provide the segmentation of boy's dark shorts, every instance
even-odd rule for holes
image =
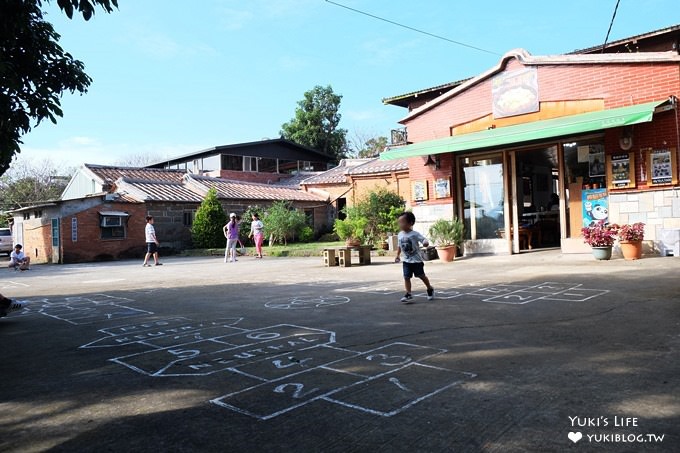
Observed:
[[[405,279],[409,279],[414,276],[420,278],[425,276],[424,267],[424,262],[413,263],[403,262],[403,275]]]
[[[147,243],[147,253],[156,253],[158,250],[157,244],[152,242],[153,243]]]

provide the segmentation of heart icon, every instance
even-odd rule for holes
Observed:
[[[574,443],[575,443],[579,442],[582,438],[583,436],[581,432],[569,432],[568,434],[568,438]]]

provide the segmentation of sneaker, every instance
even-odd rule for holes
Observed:
[[[143,264],[143,267],[151,267],[151,265],[149,264]]]
[[[427,289],[427,300],[430,301],[434,299],[434,288],[430,287],[432,288]]]
[[[410,293],[406,293],[401,299],[401,302],[405,304],[411,304],[415,301],[413,301],[413,297]]]
[[[13,301],[10,306],[6,309],[8,313],[9,312],[16,311],[25,308],[26,303],[25,302],[17,301]]]
[[[162,263],[155,263],[155,266],[161,266],[164,264]]]

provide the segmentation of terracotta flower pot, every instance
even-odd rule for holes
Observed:
[[[361,245],[361,241],[358,239],[348,239],[350,238],[346,239],[345,243],[347,247],[358,247]]]
[[[641,258],[642,254],[642,241],[621,241],[620,243],[621,251],[625,260],[636,260]]]
[[[597,247],[593,246],[592,249],[592,253],[595,259],[598,260],[610,260],[612,255],[612,248],[611,246],[601,247]]]
[[[457,246],[453,245],[448,246],[437,247],[437,252],[440,259],[445,262],[450,262],[454,261],[456,254],[457,250]]]

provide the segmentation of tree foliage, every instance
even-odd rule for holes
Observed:
[[[192,235],[194,246],[198,248],[216,248],[223,247],[225,243],[223,228],[227,221],[227,216],[217,197],[217,192],[214,188],[210,188],[196,212],[192,228]]]
[[[14,156],[20,152],[21,137],[46,119],[56,124],[56,118],[63,116],[60,100],[65,91],[85,93],[91,82],[90,78],[84,71],[84,64],[65,51],[58,43],[60,36],[49,22],[44,20],[41,0],[0,0],[0,175],[7,171]],[[56,0],[59,6],[71,19],[75,10],[80,12],[85,20],[91,19],[97,4],[109,13],[117,4],[117,0]]]
[[[338,110],[343,96],[335,93],[329,84],[327,87],[317,86],[304,93],[303,99],[298,102],[294,118],[283,124],[280,133],[281,137],[317,150],[334,158],[338,161],[346,155],[347,147],[346,130],[339,127],[341,116]]]
[[[405,203],[402,197],[397,193],[384,188],[380,188],[371,192],[364,198],[360,200],[352,206],[345,209],[347,219],[353,225],[357,225],[361,223],[357,220],[363,220],[364,230],[364,238],[368,244],[373,244],[380,240],[385,239],[388,233],[396,233],[398,230],[397,217],[404,209]],[[342,221],[336,220],[336,225]]]
[[[289,202],[279,201],[272,204],[267,210],[263,221],[265,228],[265,233],[273,236],[275,242],[282,242],[287,245],[288,240],[294,238],[307,224],[307,218],[303,211],[293,208]]]
[[[35,161],[24,159],[17,159],[11,169],[0,178],[0,211],[14,209],[57,199],[60,197],[75,169],[56,166],[51,160]]]
[[[372,158],[377,157],[384,151],[388,144],[388,138],[384,136],[374,135],[370,135],[362,132],[354,131],[349,142],[349,148],[351,155],[360,158]]]

